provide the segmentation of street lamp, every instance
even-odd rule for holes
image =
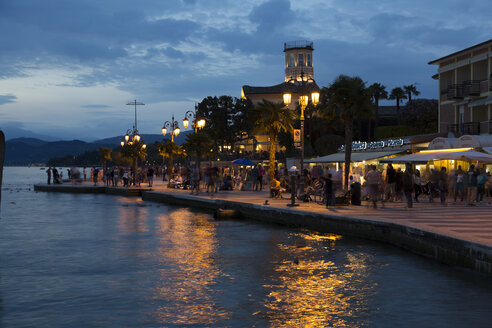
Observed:
[[[172,116],[172,120],[170,121],[165,121],[163,125],[162,132],[162,133],[164,137],[167,133],[168,128],[169,129],[171,134],[171,141],[174,142],[174,136],[178,136],[180,132],[180,129],[177,121],[174,120],[174,113]]]
[[[304,122],[305,118],[304,115],[304,111],[307,106],[309,102],[310,97],[312,104],[316,107],[319,102],[319,88],[315,82],[313,78],[304,78],[304,73],[301,71],[300,80],[291,79],[286,86],[286,90],[283,94],[283,98],[285,106],[289,106],[291,102],[292,98],[292,93],[299,94],[298,102],[301,108],[301,114],[300,118],[301,128],[301,160],[300,167],[301,177],[302,177],[304,165]],[[301,178],[300,185],[301,193],[303,190],[302,179]]]
[[[185,113],[185,118],[184,116],[183,123],[184,129],[187,129],[191,118],[193,120],[193,124],[194,132],[196,133],[198,129],[202,129],[205,125],[206,123],[205,119],[198,119],[197,116],[197,111],[198,107],[195,103],[195,110],[193,111],[190,110]]]
[[[121,147],[130,146],[141,146],[142,149],[146,149],[146,145],[143,142],[137,128],[137,106],[142,106],[145,104],[135,101],[126,104],[128,105],[133,105],[135,109],[135,116],[133,128],[127,130],[125,135],[123,139],[120,143]],[[135,157],[133,164],[133,180],[135,184],[135,178],[137,167],[137,157]]]

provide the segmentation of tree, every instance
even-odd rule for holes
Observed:
[[[413,95],[417,96],[421,94],[420,93],[416,88],[417,87],[413,84],[408,85],[404,86],[403,87],[403,88],[408,98],[409,102],[413,101],[412,100],[412,95]]]
[[[267,134],[269,138],[269,167],[270,187],[272,190],[275,170],[275,164],[276,146],[278,135],[281,131],[290,132],[293,130],[293,114],[282,102],[278,103],[274,103],[263,99],[262,102],[256,105],[251,112],[254,123],[254,133],[261,134]]]
[[[168,158],[168,168],[168,172],[173,172],[169,170],[172,170],[173,166],[174,158],[176,156],[186,156],[186,153],[183,147],[170,140],[166,140],[158,145],[158,150],[160,155]]]
[[[145,159],[147,155],[146,150],[146,146],[141,142],[129,142],[122,147],[122,149],[121,153],[123,156],[131,159],[133,163],[133,177],[132,177],[134,182],[136,181],[135,179],[137,171],[137,160],[140,159],[142,160]]]
[[[104,171],[106,171],[106,167],[107,161],[111,161],[112,160],[111,153],[112,155],[112,150],[111,148],[101,147],[98,150],[100,156],[103,164]]]
[[[220,97],[209,97],[205,98],[198,104],[197,117],[205,119],[207,123],[203,130],[206,132],[213,144],[213,152],[218,153],[219,149],[224,149],[224,146],[231,146],[230,149],[234,149],[234,145],[237,141],[241,140],[243,132],[249,133],[252,128],[250,116],[252,105],[251,101],[235,98],[228,96],[222,96]]]
[[[197,133],[192,133],[187,135],[185,143],[182,145],[188,154],[195,153],[196,155],[196,167],[200,170],[200,165],[201,159],[205,151],[208,155],[209,150],[212,145],[210,139],[206,133],[202,131],[198,131]]]
[[[382,99],[386,99],[388,98],[388,94],[386,90],[386,86],[383,85],[379,83],[374,83],[368,87],[368,91],[373,101],[373,103],[375,107],[375,128],[377,128],[379,124],[379,100]],[[371,139],[375,136],[372,132]],[[375,132],[370,128],[368,129],[373,132]]]
[[[404,90],[400,87],[395,87],[397,88],[392,89],[391,94],[390,94],[388,99],[392,100],[396,100],[396,102],[397,112],[400,113],[400,104],[403,99],[407,99],[407,97]]]
[[[354,118],[358,117],[371,116],[373,109],[373,104],[371,103],[370,94],[366,88],[365,83],[359,76],[351,77],[344,75],[339,75],[331,85],[323,90],[328,98],[327,104],[322,110],[323,115],[332,118],[338,115],[344,123],[345,127],[345,156],[344,189],[346,194],[348,190],[349,175],[351,158]]]

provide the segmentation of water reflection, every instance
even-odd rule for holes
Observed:
[[[270,322],[272,327],[359,327],[364,325],[364,321],[357,319],[368,310],[368,299],[373,292],[374,284],[368,281],[368,263],[370,259],[369,255],[356,251],[344,253],[337,252],[334,246],[336,241],[342,237],[334,235],[322,235],[313,233],[292,234],[291,242],[279,245],[280,251],[280,257],[275,267],[275,283],[263,286],[269,290],[265,305],[267,309],[265,316]]]
[[[160,241],[158,251],[161,258],[160,280],[155,287],[153,301],[157,303],[156,310],[152,315],[157,322],[168,324],[209,325],[228,319],[230,313],[225,309],[216,303],[215,291],[213,286],[222,275],[220,269],[216,266],[214,258],[217,248],[216,227],[209,215],[192,213],[187,209],[179,209],[158,218]],[[184,219],[193,216],[193,220]]]

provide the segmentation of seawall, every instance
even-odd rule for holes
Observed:
[[[296,207],[287,207],[285,202],[271,205],[261,205],[266,198],[255,198],[255,200],[244,201],[244,195],[233,196],[228,199],[193,196],[187,193],[166,189],[159,191],[153,191],[149,188],[119,188],[100,186],[63,184],[65,185],[34,185],[34,191],[77,193],[101,193],[137,197],[142,196],[143,200],[148,201],[199,208],[213,212],[221,209],[234,211],[241,218],[290,226],[307,228],[313,230],[363,238],[386,243],[403,248],[418,254],[452,265],[472,270],[492,276],[492,247],[489,240],[482,242],[478,239],[465,234],[466,238],[461,238],[450,235],[442,231],[432,231],[432,225],[416,227],[406,221],[401,220],[402,212],[385,212],[385,220],[376,212],[362,214],[359,210],[357,217],[352,215],[350,211],[334,213],[318,209],[312,209]],[[472,213],[460,221],[459,225],[467,224],[474,218]],[[490,220],[489,209],[484,209],[485,216]],[[419,211],[412,214],[417,215]]]
[[[347,216],[331,215],[327,213],[320,213],[298,210],[286,207],[285,208],[219,199],[213,199],[190,196],[191,195],[165,193],[148,191],[143,193],[142,200],[214,210],[225,209],[231,209],[237,212],[241,217],[258,221],[275,223],[289,226],[302,227],[322,232],[327,232],[363,238],[388,243],[427,257],[452,265],[474,270],[482,273],[492,275],[492,247],[471,241],[464,240],[401,224],[370,219],[363,219]]]

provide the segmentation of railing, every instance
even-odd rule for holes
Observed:
[[[453,84],[448,86],[447,95],[447,99],[463,99],[463,85],[461,84]]]
[[[479,135],[481,131],[481,122],[467,122],[469,123],[453,124],[449,124],[448,127],[448,133],[451,132],[461,134]]]
[[[490,84],[489,80],[482,80],[480,83],[480,93],[483,93],[488,91],[489,89],[489,82]]]
[[[480,133],[483,134],[492,134],[492,120],[488,120],[480,122]]]
[[[480,80],[471,80],[463,82],[462,86],[463,90],[463,96],[480,96]]]
[[[312,50],[313,50],[313,42],[311,41],[301,40],[303,41],[295,41],[285,42],[284,45],[284,51],[288,49],[301,48],[308,48]]]

